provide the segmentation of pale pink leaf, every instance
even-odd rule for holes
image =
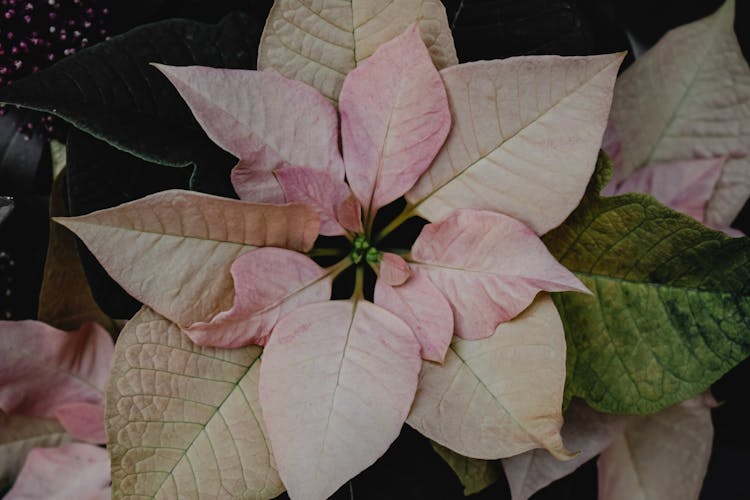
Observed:
[[[638,418],[602,453],[597,462],[599,473],[599,498],[610,500],[698,500],[711,452],[713,433],[710,410],[715,403],[710,395],[703,395],[650,416]]]
[[[118,497],[159,499],[210,498],[266,499],[278,496],[284,489],[274,467],[272,454],[266,440],[258,397],[261,347],[255,346],[233,349],[197,347],[177,326],[144,306],[125,327],[118,338],[112,381],[107,392],[106,413],[109,451],[111,456],[113,489]]]
[[[103,500],[111,498],[110,473],[110,462],[107,450],[93,445],[80,443],[71,443],[58,448],[34,448],[28,455],[25,463],[13,487],[4,498],[8,500],[43,500],[56,499]]]
[[[18,474],[28,453],[32,448],[57,446],[63,443],[69,442],[72,438],[55,419],[47,418],[31,417],[20,415],[9,416],[0,411],[0,488],[10,485]]]
[[[727,0],[714,14],[670,31],[652,48],[630,66],[617,80],[612,108],[611,119],[621,135],[623,174],[628,175],[641,166],[658,161],[727,157],[725,168],[707,208],[707,223],[729,226],[750,194],[750,70],[733,31],[735,0]]]
[[[396,254],[388,252],[384,252],[382,255],[380,265],[379,274],[378,278],[391,286],[399,286],[405,283],[411,275],[411,272],[406,261],[403,258]]]
[[[360,206],[343,179],[339,179],[327,173],[304,167],[285,167],[273,171],[283,190],[287,202],[294,202],[307,204],[315,209],[321,219],[320,234],[327,236],[343,235],[352,223],[360,222]],[[339,222],[339,215],[343,216],[345,223]],[[355,229],[361,231],[361,222]],[[352,200],[355,205],[350,207]]]
[[[467,341],[455,337],[442,365],[429,362],[423,362],[418,389],[407,423],[427,437],[467,457],[486,459],[506,458],[539,447],[545,447],[558,458],[569,459],[572,455],[565,449],[559,432],[562,425],[561,409],[565,376],[565,335],[558,312],[549,296],[543,295],[516,319],[500,325],[494,335],[482,340]]]
[[[304,304],[326,301],[330,298],[333,269],[325,270],[305,255],[279,248],[260,248],[242,255],[235,260],[231,268],[235,291],[234,305],[231,309],[220,313],[209,322],[197,323],[183,330],[197,345],[230,348],[235,348],[253,344],[264,345],[272,329],[280,317]]]
[[[612,98],[612,88],[623,53],[587,57],[518,57],[502,60],[467,63],[440,71],[449,96],[453,125],[446,142],[431,167],[405,196],[416,213],[431,221],[441,220],[457,208],[485,209],[504,213],[524,222],[540,235],[559,225],[580,202],[594,169]]]
[[[280,475],[291,497],[297,499],[322,499],[331,495],[345,482],[366,468],[382,455],[399,434],[413,399],[420,367],[419,345],[407,324],[381,307],[365,301],[331,301],[302,307],[279,321],[264,351],[260,374],[260,398],[263,416]]]
[[[274,169],[287,165],[303,166],[326,172],[343,181],[344,171],[338,147],[338,117],[334,106],[313,88],[275,73],[232,69],[219,69],[196,66],[179,67],[155,65],[175,86],[185,100],[200,124],[214,142],[240,159],[232,174],[233,185],[241,199],[254,202],[282,203],[283,194],[272,173]]]
[[[708,159],[661,161],[652,163],[637,170],[617,185],[612,194],[616,195],[631,192],[639,192],[649,194],[665,205],[675,210],[692,217],[700,222],[704,222],[706,205],[710,199],[723,168],[725,157]]]
[[[71,403],[58,406],[55,408],[54,415],[69,434],[78,440],[85,441],[94,444],[106,444],[106,435],[104,425],[104,404],[101,402],[96,404],[83,402],[85,403]]]
[[[526,500],[538,491],[556,480],[566,476],[574,471],[607,448],[623,431],[630,417],[600,413],[591,409],[582,400],[573,400],[564,415],[564,423],[561,432],[566,449],[579,453],[575,457],[564,461],[557,459],[545,450],[537,449],[504,459],[502,463],[510,488],[513,500]]]
[[[436,66],[441,68],[458,63],[444,5],[438,0],[383,0],[327,1],[319,5],[311,0],[277,0],[270,11],[259,47],[258,69],[272,68],[286,76],[306,83],[316,88],[329,99],[336,101],[346,75],[375,52],[379,46],[400,34],[412,23],[418,22],[423,39]]]
[[[374,295],[374,302],[395,314],[411,327],[421,346],[421,358],[431,361],[442,363],[452,338],[453,332],[453,316],[450,305],[438,288],[428,279],[421,275],[412,276],[407,282],[399,286],[393,286],[383,279],[383,266],[381,262],[381,275],[376,283]]]
[[[154,194],[116,207],[73,218],[55,219],[79,236],[111,276],[131,295],[182,326],[188,326],[198,321],[206,321],[232,306],[233,288],[229,266],[241,254],[258,246],[273,246],[305,251],[311,248],[318,234],[319,218],[312,208],[300,204],[280,205],[255,204],[188,191],[172,190]]]
[[[65,332],[36,321],[27,320],[14,322],[0,321],[0,410],[10,415],[17,414],[44,417],[54,417],[56,408],[62,404],[77,403],[102,404],[104,391],[113,365],[114,350],[112,341],[107,331],[97,324],[87,323],[75,332]]]
[[[344,82],[339,101],[342,132],[342,145],[347,177],[352,190],[362,204],[366,220],[373,217],[377,209],[398,198],[411,188],[423,172],[428,168],[444,141],[450,128],[450,112],[444,85],[420,37],[418,25],[412,25],[402,34],[380,47],[370,59],[348,74]]]
[[[455,321],[455,335],[468,339],[480,339],[492,335],[498,324],[510,320],[528,306],[540,291],[589,291],[576,277],[556,261],[532,229],[510,217],[494,212],[467,209],[455,211],[443,221],[426,225],[413,245],[411,270],[414,274],[426,276],[440,289],[451,304]]]

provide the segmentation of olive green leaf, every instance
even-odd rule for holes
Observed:
[[[614,197],[600,197],[599,193],[611,174],[611,163],[602,155],[583,202],[561,226],[546,235],[544,240],[551,252],[593,292],[592,296],[570,293],[555,294],[554,300],[564,323],[568,348],[566,397],[579,396],[599,411],[630,414],[649,414],[695,396],[750,354],[750,239],[729,237],[706,228],[690,218],[668,209],[649,196],[636,194]]]
[[[472,495],[485,489],[498,481],[502,474],[501,469],[500,461],[496,460],[485,460],[466,457],[436,443],[432,441],[432,446],[436,453],[449,465],[464,487],[464,496]]]

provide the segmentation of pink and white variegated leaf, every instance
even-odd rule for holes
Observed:
[[[580,202],[594,169],[611,102],[613,85],[623,53],[587,57],[518,57],[501,60],[466,63],[440,71],[448,94],[452,116],[451,132],[432,166],[406,195],[412,210],[430,221],[439,221],[456,209],[469,208],[497,211],[516,218],[542,234],[559,225]]]
[[[622,137],[622,159],[623,175],[628,175],[637,169],[656,161],[726,157],[727,162],[707,208],[706,221],[713,225],[724,226],[731,224],[750,194],[750,69],[734,32],[735,0],[727,0],[714,14],[669,31],[658,43],[637,60],[618,78],[612,105],[611,119]]]
[[[412,25],[402,34],[382,46],[364,63],[349,73],[344,82],[339,101],[342,130],[342,146],[347,178],[352,190],[364,207],[366,220],[371,219],[379,208],[398,198],[411,188],[420,176],[430,165],[450,130],[450,112],[445,88],[424,44],[421,40],[418,25]]]
[[[104,406],[103,402],[97,404],[85,402],[79,402],[61,405],[55,408],[55,416],[60,423],[68,433],[76,439],[94,444],[105,444],[107,440],[104,424]]]
[[[570,474],[582,465],[599,454],[621,435],[626,425],[632,417],[601,413],[589,408],[582,400],[574,399],[564,414],[564,423],[561,432],[566,447],[579,453],[574,457],[566,461],[559,460],[543,449],[536,449],[501,460],[511,490],[512,500],[526,500],[538,491],[554,481]]]
[[[155,65],[175,86],[190,108],[200,124],[214,142],[241,160],[232,173],[232,182],[241,199],[254,202],[283,203],[283,193],[272,173],[274,169],[284,166],[303,166],[323,171],[340,180],[344,177],[343,165],[338,148],[338,117],[334,106],[313,88],[275,73],[232,69],[219,69],[197,66],[179,67]]]
[[[334,177],[328,173],[304,167],[283,167],[274,171],[277,180],[281,186],[287,202],[304,203],[314,208],[321,218],[320,234],[327,236],[344,235],[348,229],[355,232],[362,232],[361,219],[361,207],[344,180]]]
[[[319,217],[312,208],[301,204],[275,205],[251,203],[182,190],[171,190],[158,193],[112,208],[73,218],[55,219],[81,238],[109,274],[131,295],[182,327],[187,327],[198,321],[208,321],[217,314],[231,308],[233,291],[229,267],[238,256],[256,247],[271,246],[306,251],[310,249],[318,235]]]
[[[716,184],[720,177],[726,158],[710,158],[706,159],[662,161],[655,162],[636,170],[614,188],[611,196],[631,192],[640,192],[650,194],[663,204],[675,210],[692,217],[700,222],[705,222],[706,207],[714,191]],[[603,190],[602,194],[610,194]]]
[[[559,459],[569,459],[573,455],[565,449],[560,434],[563,419],[561,413],[565,374],[565,335],[558,312],[548,295],[537,297],[533,304],[517,318],[498,327],[494,335],[481,340],[465,340],[455,337],[442,364],[423,362],[418,389],[407,423],[427,437],[464,456],[490,460],[512,456],[542,446]]]
[[[411,327],[421,346],[421,358],[431,361],[442,363],[453,336],[453,315],[450,304],[440,291],[427,277],[418,274],[409,278],[405,283],[398,285],[390,284],[387,279],[383,279],[384,269],[388,267],[383,259],[381,263],[381,273],[376,283],[374,295],[374,302],[395,314]]]
[[[339,486],[370,465],[385,452],[398,435],[412,403],[420,367],[419,344],[408,325],[385,309],[365,300],[333,301],[301,307],[280,320],[266,345],[260,370],[260,400],[268,436],[281,479],[292,498],[321,500],[333,494]]]
[[[103,395],[114,360],[114,347],[108,332],[95,323],[84,324],[79,330],[71,332],[59,330],[40,322],[28,320],[15,322],[7,321],[0,322],[0,410],[9,415],[22,415],[42,417],[55,417],[55,410],[62,405],[74,403],[89,403],[103,406]]]
[[[467,339],[481,339],[492,335],[498,325],[513,318],[527,307],[540,291],[573,291],[588,292],[585,286],[570,272],[556,261],[533,230],[515,219],[498,213],[479,210],[465,209],[456,211],[443,221],[426,225],[413,245],[411,256],[411,269],[415,276],[422,275],[430,279],[450,302],[455,320],[455,335]]]
[[[106,449],[89,444],[71,443],[57,448],[36,448],[31,450],[13,487],[5,496],[5,500],[60,499],[107,500],[111,497],[110,460]]]
[[[326,301],[330,298],[333,270],[325,270],[305,255],[285,249],[269,247],[254,250],[242,255],[235,260],[231,268],[235,291],[233,308],[217,315],[209,322],[199,322],[183,330],[197,345],[227,348],[243,347],[250,344],[265,345],[268,337],[279,318],[305,304]]]
[[[599,471],[599,498],[611,500],[695,500],[699,497],[711,452],[713,432],[710,410],[716,403],[711,395],[707,393],[650,416],[635,419],[600,456],[597,463]]]

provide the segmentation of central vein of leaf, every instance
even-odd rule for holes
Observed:
[[[353,247],[350,256],[353,263],[358,264],[364,261],[372,263],[376,263],[380,261],[381,257],[381,253],[373,246],[372,246],[364,235],[357,235],[353,242]]]

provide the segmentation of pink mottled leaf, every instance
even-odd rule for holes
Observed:
[[[334,301],[304,306],[286,316],[279,321],[264,351],[260,371],[260,400],[268,435],[280,476],[292,498],[321,499],[330,496],[339,486],[371,464],[384,453],[400,431],[413,399],[420,367],[419,344],[406,323],[376,304],[360,301]]]
[[[55,219],[79,236],[107,271],[129,294],[184,328],[198,321],[207,321],[220,312],[229,309],[232,303],[231,263],[240,255],[258,246],[272,246],[304,251],[309,250],[318,236],[319,218],[312,208],[300,204],[274,205],[251,203],[182,190],[171,190],[158,193],[112,208],[73,218]]]
[[[709,159],[661,161],[652,163],[637,170],[616,186],[612,195],[616,195],[631,192],[640,192],[650,194],[662,203],[701,222],[705,221],[706,207],[713,193],[717,182],[721,175],[725,158],[713,158]]]
[[[315,209],[321,219],[320,234],[327,236],[344,235],[347,229],[351,229],[357,232],[361,231],[360,206],[346,183],[326,172],[317,171],[307,167],[284,167],[274,171],[275,176],[282,188],[287,202],[294,202],[307,204]],[[341,215],[343,222],[338,221]]]
[[[583,401],[575,399],[570,405],[564,415],[564,423],[561,432],[565,446],[569,449],[579,453],[569,460],[561,461],[542,449],[531,450],[522,454],[503,459],[502,464],[510,487],[513,500],[526,500],[538,491],[554,481],[570,474],[609,446],[623,431],[630,417],[601,413],[589,408]]]
[[[455,335],[467,339],[480,339],[492,335],[499,324],[513,318],[530,304],[539,291],[589,291],[576,277],[555,260],[533,230],[514,219],[495,212],[466,209],[456,211],[445,220],[425,226],[413,246],[411,254],[413,274],[426,276],[440,289],[451,304],[455,321]]]
[[[110,460],[106,449],[88,444],[73,443],[57,448],[36,448],[31,451],[13,487],[4,498],[8,500],[45,500],[50,499],[107,500],[111,497],[110,476]]]
[[[710,456],[713,436],[710,408],[717,404],[708,393],[650,416],[635,419],[600,456],[597,463],[599,471],[599,498],[611,500],[683,500],[698,499]]]
[[[421,346],[421,358],[431,361],[442,363],[453,335],[453,314],[449,303],[437,287],[423,275],[411,276],[405,283],[398,286],[392,286],[386,279],[377,279],[374,295],[374,302],[395,314],[411,327]],[[381,263],[381,278],[383,277],[383,263]]]
[[[66,404],[56,407],[54,412],[55,416],[67,432],[76,439],[94,444],[105,444],[107,440],[104,425],[104,407],[103,403],[95,404],[85,403],[74,403]]]
[[[342,125],[342,143],[347,177],[353,192],[363,205],[366,219],[373,217],[377,209],[398,198],[411,188],[422,173],[428,168],[447,136],[450,126],[450,114],[445,88],[424,44],[421,40],[418,25],[412,25],[403,34],[384,44],[365,62],[349,73],[344,82],[339,101]]]
[[[235,260],[231,268],[235,289],[234,305],[231,309],[220,313],[209,322],[196,323],[183,331],[198,345],[228,348],[242,347],[251,344],[264,345],[272,329],[281,316],[305,304],[324,301],[330,299],[332,280],[332,270],[325,270],[305,255],[288,250],[270,247],[253,250],[242,255]]]
[[[112,341],[106,330],[94,323],[86,323],[77,331],[65,332],[36,321],[19,321],[15,322],[0,322],[0,410],[11,415],[16,414],[43,417],[54,417],[56,408],[63,404],[80,403],[103,404],[103,394],[113,363],[114,350]]]
[[[412,274],[405,260],[397,254],[386,252],[384,252],[381,258],[379,274],[379,279],[392,286],[398,286],[404,284]]]
[[[198,121],[213,141],[240,159],[232,174],[233,186],[242,200],[257,202],[282,203],[284,194],[271,173],[277,168],[291,165],[308,167],[326,172],[343,181],[344,170],[338,147],[338,116],[332,104],[315,90],[307,85],[283,77],[277,73],[229,69],[217,69],[197,66],[179,67],[155,65],[175,86],[187,103]]]

